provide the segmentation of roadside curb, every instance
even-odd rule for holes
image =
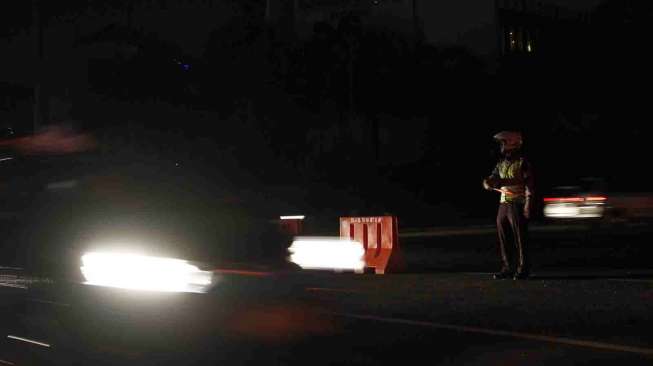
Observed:
[[[444,227],[438,228],[438,227],[414,229],[408,229],[400,230],[399,236],[405,238],[433,237],[446,236],[482,235],[487,234],[492,234],[496,233],[496,226],[486,225],[484,226],[473,226],[464,228],[460,227]],[[531,225],[528,231],[535,232],[549,232],[572,231],[580,231],[589,230],[591,227],[587,225]]]

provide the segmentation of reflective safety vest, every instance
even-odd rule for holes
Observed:
[[[498,172],[499,178],[504,179],[524,178],[523,168],[525,168],[524,159],[520,157],[519,159],[513,160],[504,159],[497,164],[495,172]],[[526,194],[526,187],[524,183],[518,185],[504,186],[500,187],[502,191],[508,191],[513,194],[506,194],[505,192],[501,194],[500,203],[524,202]]]

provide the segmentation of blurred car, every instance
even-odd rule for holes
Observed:
[[[544,203],[544,215],[546,218],[559,219],[594,219],[603,218],[606,212],[606,208],[607,198],[603,181],[591,179],[581,179],[578,185],[562,186],[558,186],[553,189],[548,196],[543,199]]]
[[[653,219],[653,193],[647,192],[631,192],[609,189],[606,180],[599,178],[582,178],[576,185],[558,186],[551,190],[543,199],[544,203],[543,213],[546,218],[556,220],[591,220],[626,221],[648,220]]]
[[[0,172],[4,178],[0,192],[0,224],[5,234],[0,243],[2,265],[42,271],[60,270],[59,261],[67,254],[74,254],[78,261],[85,252],[103,250],[133,250],[145,255],[183,259],[207,263],[234,262],[256,262],[282,258],[291,240],[280,231],[279,213],[284,211],[274,203],[245,196],[239,192],[213,185],[191,168],[178,167],[176,162],[156,161],[107,161],[105,157],[90,154],[83,156],[14,157],[0,163]]]
[[[7,156],[0,166],[5,178],[0,192],[2,237],[0,251],[0,363],[12,364],[99,365],[206,363],[213,356],[218,362],[236,351],[237,345],[224,350],[231,341],[270,339],[289,332],[287,323],[273,323],[272,331],[256,327],[271,315],[279,319],[288,311],[302,312],[301,305],[295,303],[296,267],[286,261],[289,237],[281,232],[277,208],[272,204],[225,194],[223,190],[201,183],[197,176],[166,162],[108,162],[94,155],[33,157]]]

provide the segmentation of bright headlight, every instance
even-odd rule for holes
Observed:
[[[212,283],[212,273],[202,270],[186,261],[177,259],[145,256],[141,255],[117,253],[90,252],[83,255],[81,271],[86,280],[86,284],[140,290],[168,292],[205,292]]]
[[[289,249],[291,262],[295,263],[304,269],[317,269],[350,270],[359,271],[363,270],[365,266],[364,257],[365,252],[362,244],[358,242],[346,239],[336,238],[320,238],[300,237],[295,240]]]

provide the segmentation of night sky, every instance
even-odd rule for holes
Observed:
[[[651,61],[641,46],[651,40],[650,6],[645,3],[624,3],[612,0],[554,1],[560,5],[587,12],[603,2],[591,25],[550,21],[532,54],[501,54],[496,46],[497,32],[493,1],[420,1],[418,8],[425,38],[416,45],[412,34],[398,32],[393,26],[358,29],[344,18],[310,29],[304,38],[290,39],[276,25],[265,24],[263,0],[215,2],[211,7],[205,1],[168,2],[167,9],[135,7],[131,14],[123,4],[79,1],[69,8],[43,8],[49,22],[45,30],[45,84],[51,120],[64,121],[107,137],[113,151],[127,151],[120,143],[133,147],[134,156],[148,155],[175,164],[179,156],[237,186],[293,187],[295,200],[317,208],[346,191],[351,202],[366,201],[366,210],[408,212],[419,205],[419,211],[455,209],[457,217],[486,215],[478,206],[491,208],[494,198],[479,189],[479,179],[489,173],[498,156],[491,135],[506,128],[524,131],[527,151],[537,166],[542,189],[590,175],[616,177],[623,173],[644,174],[633,156],[647,156],[645,138],[650,130],[647,106],[629,82],[647,84]],[[28,132],[32,126],[33,40],[29,32],[31,9],[27,3],[22,5],[2,4],[0,80],[5,95],[0,108],[2,123]],[[633,179],[614,186],[646,188],[645,179]],[[392,197],[383,196],[384,189],[398,192]],[[410,11],[396,18],[410,17]]]

